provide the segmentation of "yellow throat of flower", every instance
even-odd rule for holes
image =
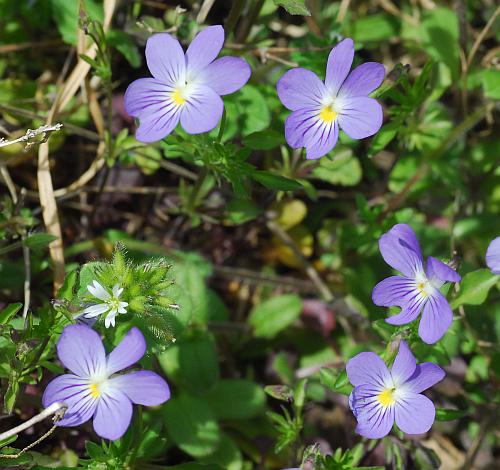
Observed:
[[[334,111],[333,110],[331,105],[330,105],[323,107],[320,113],[320,117],[324,122],[329,123],[330,123],[335,120],[338,114]]]
[[[382,406],[387,407],[391,405],[395,402],[394,395],[394,389],[386,389],[377,396],[378,400]]]
[[[98,384],[92,383],[89,386],[91,396],[94,398],[98,398],[101,396],[101,392],[99,391]]]
[[[181,91],[178,89],[177,89],[171,94],[171,98],[174,103],[179,106],[182,106],[186,101],[182,95]]]

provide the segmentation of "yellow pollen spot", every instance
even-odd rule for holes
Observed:
[[[417,288],[424,297],[426,297],[428,295],[426,289],[426,284],[424,282],[420,282],[419,284],[418,282]]]
[[[320,118],[325,122],[329,123],[335,120],[338,114],[334,111],[330,105],[328,105],[323,108],[320,113]]]
[[[386,389],[378,395],[378,399],[381,405],[385,407],[392,405],[395,401],[393,394],[394,390],[395,389]]]
[[[171,95],[171,97],[175,104],[176,104],[179,106],[183,105],[186,101],[179,90],[177,88]]]
[[[92,383],[89,387],[90,389],[91,396],[94,398],[99,398],[101,394],[98,388],[97,384]]]

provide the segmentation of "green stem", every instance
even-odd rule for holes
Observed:
[[[221,119],[221,121],[218,134],[216,140],[217,143],[220,143],[225,129],[226,121],[226,111],[224,108],[223,113]]]

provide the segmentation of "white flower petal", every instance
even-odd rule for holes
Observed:
[[[120,288],[118,284],[115,284],[113,287],[112,291],[113,293],[113,297],[117,299],[117,297],[118,299],[123,291],[123,288]]]
[[[111,296],[104,288],[100,283],[95,280],[94,280],[92,285],[88,285],[87,288],[90,293],[97,298],[104,301],[110,300]]]
[[[100,315],[104,313],[108,310],[109,307],[105,304],[96,304],[86,308],[83,313],[86,318],[92,318]]]
[[[105,327],[108,328],[111,326],[114,327],[115,325],[115,323],[116,311],[112,311],[106,316],[105,321]]]

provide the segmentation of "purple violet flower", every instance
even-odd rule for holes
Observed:
[[[492,240],[487,250],[486,255],[486,263],[489,268],[493,274],[500,274],[500,236]]]
[[[384,361],[377,354],[370,352],[362,352],[348,361],[346,368],[348,377],[354,388],[349,397],[349,405],[358,423],[355,431],[365,437],[373,439],[382,438],[390,432],[395,422],[402,431],[408,434],[424,434],[431,428],[435,418],[435,408],[433,402],[420,393],[444,379],[445,373],[442,368],[428,361],[417,366],[415,358],[404,340],[402,340],[397,355],[390,371]]]
[[[395,325],[403,325],[415,320],[423,309],[423,313],[420,322],[418,332],[423,341],[429,344],[437,342],[445,333],[451,324],[453,317],[450,305],[439,289],[445,282],[458,282],[462,279],[452,268],[433,257],[428,257],[425,271],[421,251],[417,237],[409,225],[403,224],[397,224],[380,238],[379,243],[380,251],[385,261],[393,268],[401,272],[403,276],[391,276],[378,283],[373,290],[372,297],[374,303],[379,306],[398,306],[402,309],[399,314],[387,318],[385,322]]]
[[[334,148],[338,140],[339,126],[353,139],[361,139],[375,134],[382,126],[383,114],[381,104],[367,96],[381,85],[386,71],[381,63],[367,62],[357,67],[349,74],[354,55],[354,45],[352,39],[347,38],[334,47],[328,57],[325,83],[315,73],[303,68],[295,68],[285,73],[278,82],[277,91],[281,102],[292,112],[288,117],[285,124],[285,136],[288,143],[292,148],[306,147],[306,159],[316,159],[322,157]]]
[[[46,388],[42,398],[43,406],[47,407],[56,402],[64,402],[69,406],[63,418],[57,422],[57,426],[78,426],[93,418],[94,431],[101,437],[112,440],[119,439],[126,431],[131,421],[133,403],[150,406],[159,405],[170,399],[170,390],[165,380],[152,371],[135,371],[119,375],[115,374],[137,362],[145,354],[146,346],[144,337],[138,328],[132,327],[114,350],[106,357],[104,347],[100,337],[95,331],[84,325],[69,325],[63,331],[57,345],[58,358],[71,373],[62,375],[51,381]]]
[[[143,142],[153,142],[161,140],[172,132],[180,121],[182,127],[188,134],[196,134],[210,131],[216,127],[222,116],[224,105],[220,96],[232,93],[241,88],[249,79],[251,70],[247,62],[241,58],[228,56],[216,59],[223,46],[224,31],[221,25],[208,27],[196,35],[185,54],[178,40],[166,33],[155,34],[148,39],[145,53],[148,67],[154,78],[142,78],[131,83],[125,94],[125,108],[128,114],[139,119],[140,124],[136,132],[136,139]]]

